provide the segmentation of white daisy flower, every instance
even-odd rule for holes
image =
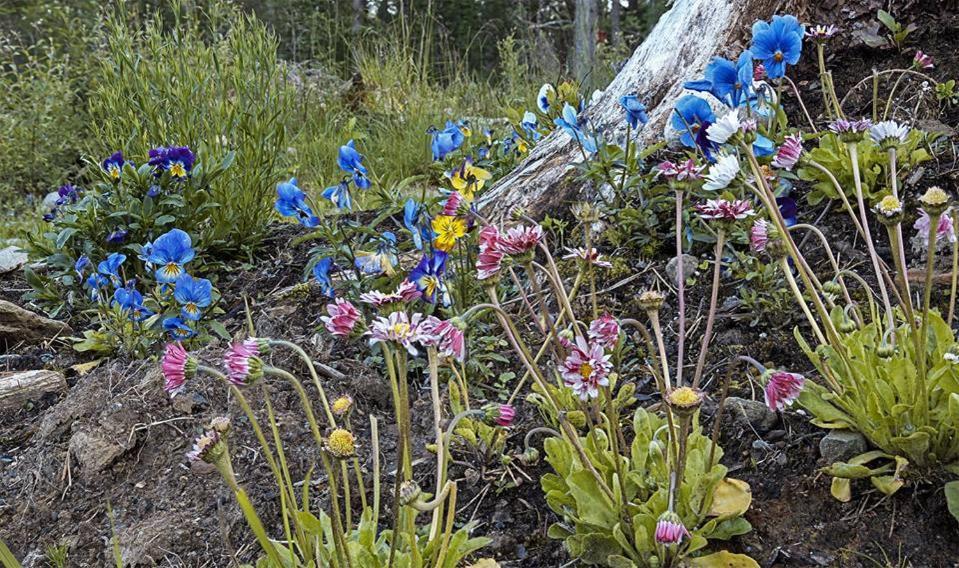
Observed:
[[[881,146],[893,145],[905,142],[909,133],[909,127],[905,125],[901,125],[894,121],[885,121],[874,124],[870,129],[870,136],[875,143]]]
[[[733,154],[721,155],[715,163],[711,165],[705,177],[706,181],[703,187],[705,190],[714,191],[726,188],[736,177],[740,170],[740,164],[737,156]]]
[[[707,128],[707,139],[717,144],[724,144],[734,135],[738,132],[741,126],[738,113],[734,110],[728,112]]]

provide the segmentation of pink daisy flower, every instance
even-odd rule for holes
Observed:
[[[783,143],[777,150],[772,162],[773,167],[791,170],[798,162],[803,150],[801,135],[795,134],[786,137]]]
[[[454,358],[458,361],[463,361],[465,357],[465,333],[449,320],[442,320],[433,316],[428,316],[420,326],[422,341],[425,345],[436,347],[439,353],[445,356]]]
[[[328,304],[326,308],[329,315],[320,318],[329,332],[333,335],[343,337],[348,337],[352,334],[357,322],[361,320],[362,316],[359,310],[349,301],[341,298],[337,298],[334,303]]]
[[[179,394],[184,388],[186,380],[195,376],[197,364],[195,360],[189,355],[179,342],[166,344],[164,355],[161,361],[161,369],[165,380],[164,389],[172,396]]]
[[[805,380],[803,376],[799,374],[782,371],[772,371],[768,373],[767,383],[764,390],[766,403],[769,408],[774,411],[782,411],[793,403],[799,396],[803,388]]]
[[[397,311],[392,313],[387,317],[378,317],[371,324],[366,334],[369,338],[370,346],[380,343],[393,343],[406,348],[410,355],[416,356],[418,352],[416,348],[416,343],[422,340],[420,326],[423,315],[416,312],[411,318],[405,311]]]
[[[608,375],[612,369],[611,356],[606,354],[602,345],[598,342],[588,343],[580,335],[563,364],[561,371],[565,384],[573,390],[582,401],[598,397],[600,386],[609,386]]]
[[[663,513],[657,521],[655,533],[655,539],[657,543],[665,545],[672,545],[681,543],[684,538],[689,538],[690,534],[677,514],[668,511]]]
[[[607,349],[613,349],[619,341],[620,326],[617,320],[608,313],[606,313],[590,323],[588,334],[590,341],[595,341]]]
[[[263,364],[260,358],[261,351],[259,341],[254,338],[249,338],[241,342],[235,342],[228,349],[224,356],[224,365],[227,371],[228,378],[234,385],[241,386],[250,384],[263,375]]]
[[[563,255],[563,259],[577,259],[583,262],[587,262],[603,268],[611,268],[613,264],[603,259],[603,255],[599,254],[596,248],[592,248],[587,252],[585,247],[572,248],[566,247],[567,254]]]
[[[521,255],[534,250],[541,240],[543,236],[543,231],[541,226],[537,225],[532,226],[518,225],[507,230],[505,235],[500,238],[500,247],[503,252],[510,255]]]
[[[764,251],[769,239],[768,228],[768,222],[764,219],[757,219],[753,224],[750,230],[750,248],[754,253]]]

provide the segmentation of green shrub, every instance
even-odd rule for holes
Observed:
[[[90,97],[91,142],[87,151],[99,157],[123,147],[135,155],[145,154],[149,148],[161,145],[188,145],[200,153],[221,160],[229,151],[236,153],[236,165],[210,188],[217,207],[209,211],[212,221],[200,238],[206,246],[234,250],[256,246],[269,222],[275,183],[286,174],[287,127],[294,122],[295,90],[282,74],[276,60],[277,41],[260,22],[235,10],[212,5],[208,11],[186,11],[175,5],[173,22],[166,22],[158,14],[141,26],[132,23],[122,7],[108,16],[105,29],[106,47]]]

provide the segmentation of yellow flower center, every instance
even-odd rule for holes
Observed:
[[[172,176],[177,177],[186,177],[186,172],[185,168],[182,163],[178,162],[173,162],[170,166],[169,170]]]
[[[783,61],[784,57],[783,53],[781,51],[777,51],[774,55],[773,59],[777,62],[779,62]]]
[[[583,363],[580,368],[580,373],[583,379],[589,379],[593,372],[592,366],[588,363]]]
[[[327,450],[335,457],[342,458],[351,456],[355,451],[355,439],[352,433],[343,429],[336,429],[331,433],[327,439]]]
[[[352,400],[345,396],[343,396],[335,400],[332,404],[332,410],[336,415],[341,415],[348,411],[352,405]]]
[[[393,324],[390,329],[391,334],[397,337],[404,337],[409,334],[411,328],[409,324],[404,322],[398,322],[400,323]]]
[[[682,387],[675,389],[667,396],[670,403],[679,406],[691,406],[697,404],[701,401],[701,397],[695,390],[690,387]]]

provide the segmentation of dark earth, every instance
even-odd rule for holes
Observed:
[[[112,566],[112,539],[116,538],[127,566],[226,566],[255,560],[254,541],[231,495],[214,471],[190,465],[183,455],[212,416],[230,415],[234,467],[264,519],[278,517],[276,488],[244,416],[220,384],[198,378],[173,402],[163,390],[157,361],[110,360],[89,371],[74,365],[90,361],[74,352],[66,341],[36,347],[8,346],[0,359],[0,370],[47,368],[64,370],[71,388],[64,395],[44,398],[0,416],[0,537],[27,566],[46,566],[45,549],[64,544],[69,550],[68,566]],[[746,515],[754,531],[733,541],[730,548],[753,556],[763,567],[959,567],[959,526],[947,511],[940,483],[912,483],[889,499],[865,483],[855,484],[853,501],[843,504],[830,497],[828,476],[820,474],[819,441],[826,433],[810,425],[802,412],[790,411],[755,424],[727,413],[720,436],[730,474],[751,484],[754,502]],[[315,288],[298,288],[309,246],[289,243],[299,231],[287,225],[278,226],[252,267],[223,272],[218,285],[227,303],[222,323],[239,338],[246,330],[243,293],[249,297],[256,334],[299,342],[316,359],[346,374],[348,381],[325,380],[328,394],[350,393],[357,401],[353,420],[365,469],[371,468],[369,414],[379,417],[383,472],[393,469],[396,441],[389,384],[355,347],[316,331],[326,301]],[[493,556],[504,566],[555,567],[575,564],[545,531],[557,518],[546,505],[537,480],[550,469],[542,462],[502,485],[502,465],[479,463],[473,453],[459,447],[450,475],[459,482],[458,520],[477,520],[476,532],[494,539],[482,556]],[[906,53],[867,47],[855,36],[887,2],[857,2],[840,9],[843,34],[830,49],[837,91],[844,94],[871,70],[909,66],[915,46],[936,57],[935,77],[959,76],[959,56],[955,49],[959,16],[933,1],[900,3],[895,12],[901,21],[918,23]],[[810,376],[813,369],[792,341],[792,327],[800,324],[800,313],[774,314],[777,327],[743,325],[735,302],[737,281],[726,281],[719,299],[722,303],[706,386],[715,398],[726,357],[738,352]],[[294,477],[302,477],[315,462],[315,449],[295,392],[283,382],[268,383]],[[422,369],[412,372],[414,446],[425,463],[415,468],[421,486],[431,486],[433,456],[423,448],[433,441],[428,383]],[[629,251],[616,251],[639,276],[604,297],[616,313],[662,272],[666,254],[649,262],[630,261]],[[808,55],[794,74],[814,117],[821,111],[817,67]],[[855,252],[855,239],[841,212],[826,214],[819,224],[835,247]],[[541,423],[534,407],[520,403],[518,420],[511,429],[506,451],[519,453],[525,432]],[[955,156],[951,150],[925,169],[920,179],[939,180],[954,190]],[[708,278],[698,273],[688,303],[691,321],[707,309]],[[0,297],[17,302],[28,287],[19,275],[0,276]],[[742,375],[733,382],[732,395],[763,400],[758,383]],[[868,114],[869,88],[854,91],[846,111]],[[285,351],[271,355],[271,364],[305,375],[305,369]],[[226,343],[207,346],[199,355],[215,366]],[[644,405],[654,401],[647,377],[636,374]],[[314,476],[316,507],[324,507],[325,478]],[[949,127],[958,123],[955,107],[934,118]],[[800,219],[815,222],[822,209],[800,206]],[[263,407],[262,391],[254,387],[248,392],[253,408]],[[715,418],[715,399],[703,408],[707,423]],[[796,104],[790,107],[791,124],[803,124]],[[481,387],[473,396],[497,399],[497,394]],[[822,10],[835,14],[837,1],[823,2]],[[692,252],[704,260],[710,253],[702,244]],[[825,263],[810,244],[813,265]],[[384,491],[384,511],[389,511],[390,491]],[[687,344],[698,346],[698,328]],[[809,13],[802,21],[821,21]],[[384,472],[384,488],[393,480]]]

